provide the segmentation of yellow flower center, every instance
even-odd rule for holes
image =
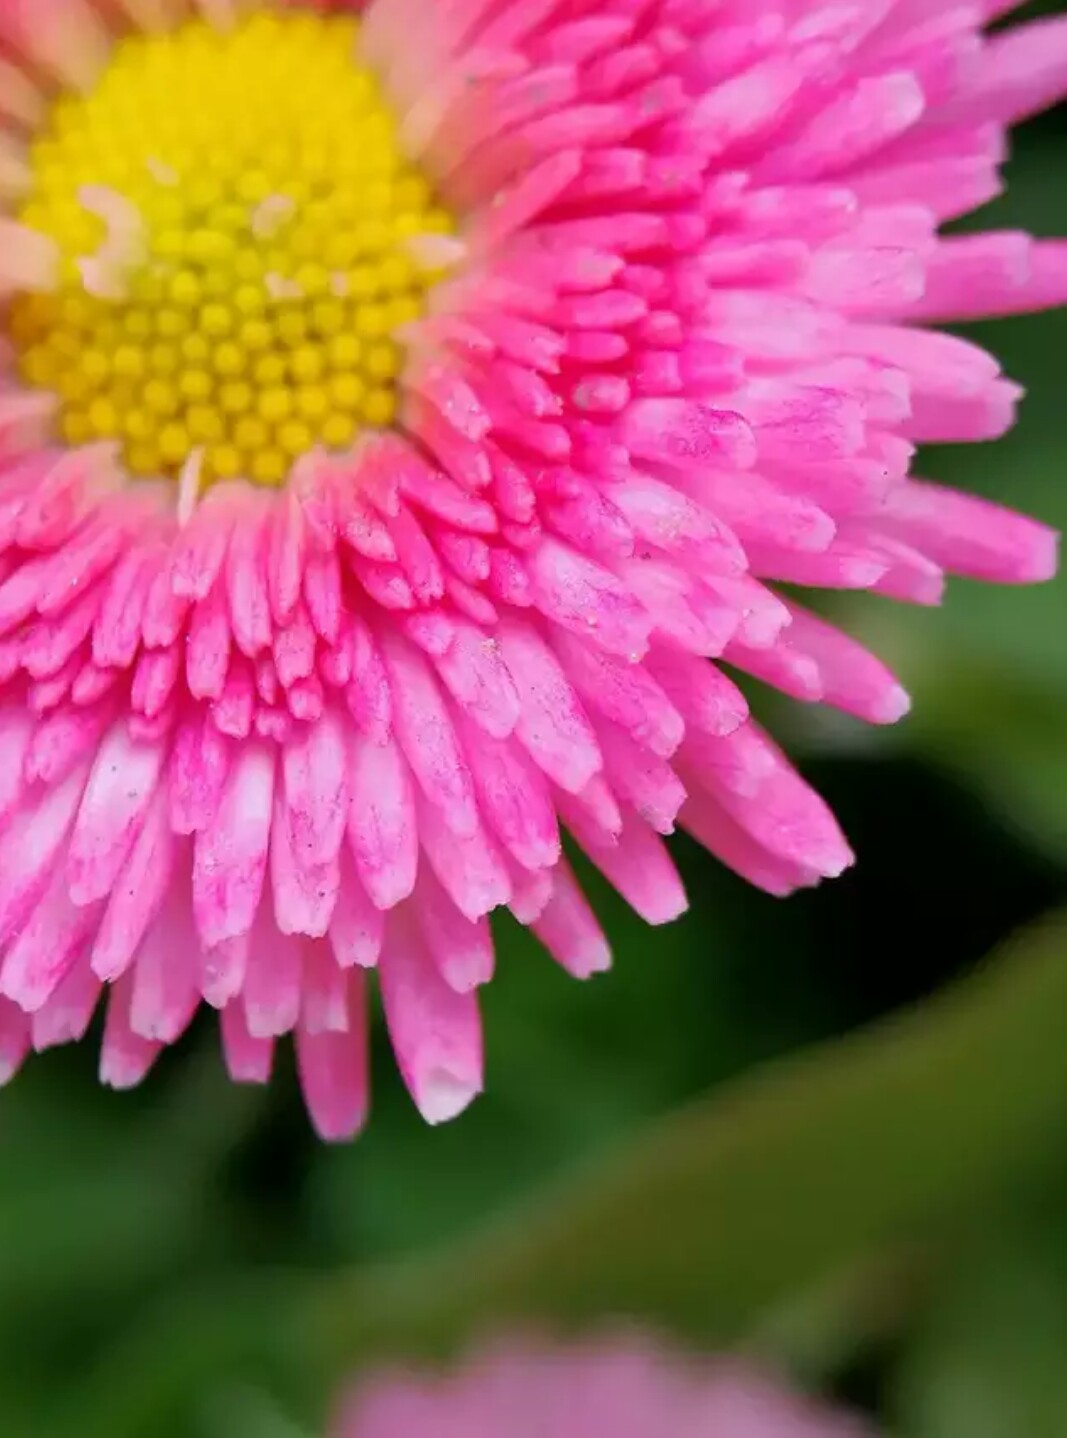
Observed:
[[[241,476],[268,486],[282,483],[294,460],[316,446],[346,449],[363,427],[387,425],[393,419],[401,355],[396,331],[420,316],[433,275],[417,265],[411,240],[452,230],[427,181],[401,154],[395,121],[373,73],[355,59],[358,23],[349,18],[260,13],[226,33],[192,22],[171,33],[123,39],[91,93],[61,96],[31,150],[32,189],[21,210],[20,221],[56,241],[61,258],[58,290],[16,296],[9,321],[24,381],[59,394],[61,435],[70,444],[115,439],[134,475],[176,477],[195,454],[203,482]]]

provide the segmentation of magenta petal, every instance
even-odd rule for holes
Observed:
[[[474,996],[457,993],[437,974],[422,943],[410,926],[398,922],[390,933],[382,959],[382,991],[387,1021],[400,1068],[413,1099],[428,1122],[439,1123],[454,1117],[469,1105],[482,1088],[482,1052],[480,1020]]]
[[[311,1032],[302,1026],[297,1030],[296,1041],[297,1059],[301,1085],[313,1124],[321,1137],[331,1143],[349,1140],[361,1130],[366,1120],[369,1102],[369,1084],[363,992],[361,974],[352,974],[347,978],[349,1025],[345,1032]]]
[[[1038,310],[1067,302],[1067,240],[941,229],[1000,191],[1010,123],[1067,94],[1067,21],[1008,24],[1012,0],[932,4],[925,0],[573,0],[315,0],[258,26],[259,0],[0,0],[0,949],[0,1081],[34,1048],[80,1039],[106,989],[101,1077],[118,1088],[137,1083],[204,1004],[219,1011],[225,1064],[235,1081],[266,1082],[277,1040],[291,1034],[308,1111],[324,1139],[350,1138],[365,1122],[368,1100],[365,972],[377,969],[393,1048],[418,1108],[434,1123],[459,1114],[483,1085],[477,989],[493,977],[493,912],[506,907],[569,973],[586,978],[610,965],[609,945],[564,856],[564,830],[648,924],[673,921],[687,901],[666,840],[679,825],[750,882],[778,896],[841,874],[854,857],[834,817],[754,721],[730,671],[878,725],[902,719],[910,700],[881,660],[793,597],[793,587],[864,591],[922,606],[940,603],[950,574],[1009,585],[1050,579],[1059,538],[1041,522],[913,477],[917,444],[995,441],[1014,423],[1022,394],[992,354],[938,324]],[[105,70],[116,115],[108,183],[82,184],[87,104]],[[268,74],[273,45],[287,80],[235,130],[218,98],[251,61]],[[212,29],[212,44],[180,50],[191,107],[162,84],[195,11]],[[319,121],[352,103],[368,146]],[[177,159],[208,146],[214,167],[206,182]],[[270,195],[245,163],[249,144],[271,172]],[[146,208],[134,175],[159,190]],[[359,45],[341,41],[358,10]]]
[[[447,1438],[496,1438],[520,1412],[530,1433],[570,1438],[658,1438],[666,1433],[681,1438],[873,1438],[873,1431],[861,1417],[828,1406],[786,1386],[779,1379],[744,1360],[727,1357],[696,1360],[673,1353],[640,1331],[626,1330],[554,1347],[510,1335],[479,1347],[449,1371],[403,1367],[360,1378],[336,1415],[329,1438],[388,1438],[431,1431]]]
[[[212,824],[196,837],[193,882],[193,904],[202,941],[209,946],[250,931],[265,877],[271,821],[275,763],[274,753],[265,746],[249,745],[237,757]]]

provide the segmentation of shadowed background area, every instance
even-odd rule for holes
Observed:
[[[691,915],[668,931],[649,931],[593,877],[588,880],[616,950],[615,973],[583,987],[561,975],[516,926],[499,926],[500,974],[485,996],[489,1092],[460,1122],[432,1132],[415,1115],[380,1041],[371,1128],[355,1146],[328,1150],[310,1134],[287,1059],[267,1091],[234,1090],[223,1077],[212,1024],[202,1023],[136,1094],[117,1096],[95,1086],[95,1044],[36,1059],[0,1099],[0,1430],[7,1434],[275,1438],[313,1432],[327,1397],[318,1384],[380,1352],[450,1350],[506,1316],[558,1326],[624,1311],[694,1342],[742,1343],[772,1354],[805,1382],[868,1407],[897,1438],[1061,1438],[1067,1431],[1067,1237],[1067,921],[1054,918],[1067,898],[1067,613],[1062,583],[1022,592],[954,583],[943,611],[923,615],[862,595],[832,609],[894,664],[916,700],[914,715],[889,734],[749,691],[841,817],[861,860],[843,881],[782,904],[751,891],[684,839],[675,845],[693,903]],[[1001,444],[926,454],[920,471],[1067,527],[1067,435],[1062,394],[1067,313],[975,328],[1029,393],[1019,428]],[[1006,197],[979,217],[984,227],[1067,234],[1067,112],[1019,132]]]

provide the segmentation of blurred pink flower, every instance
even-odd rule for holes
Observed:
[[[527,1438],[871,1438],[866,1424],[786,1390],[759,1372],[731,1363],[685,1364],[646,1345],[629,1341],[572,1350],[499,1350],[474,1357],[465,1369],[446,1377],[399,1373],[375,1380],[357,1392],[339,1416],[329,1438]]]
[[[205,1001],[219,1010],[227,1063],[235,1079],[265,1081],[276,1037],[294,1032],[306,1100],[321,1134],[340,1139],[361,1127],[367,1104],[363,971],[378,966],[391,1040],[414,1100],[430,1122],[458,1114],[483,1085],[477,990],[494,968],[488,914],[505,905],[578,977],[607,967],[609,947],[560,850],[559,823],[650,924],[675,919],[686,899],[662,837],[679,823],[740,874],[777,895],[840,873],[853,858],[832,816],[757,725],[720,663],[879,724],[901,717],[908,697],[879,661],[774,586],[860,588],[925,605],[940,600],[945,571],[1011,583],[1050,577],[1056,538],[1040,524],[909,476],[915,442],[992,440],[1011,425],[1019,393],[983,350],[937,331],[939,321],[1039,309],[1067,294],[1067,247],[1013,232],[940,238],[939,227],[994,196],[1008,127],[1067,88],[1067,21],[1040,22],[985,37],[980,26],[1015,8],[1001,0],[375,0],[357,24],[354,4],[261,6],[251,0],[0,0],[0,294],[8,303],[0,392],[0,1067],[10,1076],[28,1051],[81,1038],[106,987],[102,1079],[134,1085]]]

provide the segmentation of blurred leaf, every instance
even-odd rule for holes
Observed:
[[[1062,588],[1049,586],[1023,594],[986,591],[955,595],[961,602],[936,615],[924,616],[920,632],[913,632],[914,614],[854,612],[847,625],[895,668],[914,698],[913,714],[887,742],[910,746],[966,781],[996,811],[1002,823],[1062,864],[1067,857],[1067,646],[1063,643],[1064,599]],[[1008,632],[997,642],[996,600],[1007,612],[1000,620],[1014,620],[1017,634],[1013,648]],[[1034,652],[1054,643],[1058,650],[1054,663]],[[1019,609],[1044,612],[1020,624]]]
[[[140,1304],[172,1282],[221,1257],[225,1236],[211,1207],[218,1197],[213,1185],[218,1162],[263,1100],[256,1092],[217,1084],[218,1059],[187,1048],[180,1062],[164,1062],[155,1097],[110,1094],[88,1081],[71,1083],[71,1071],[93,1063],[89,1050],[48,1054],[26,1072],[6,1099],[0,1125],[0,1232],[5,1238],[0,1258],[0,1412],[33,1411],[34,1420],[20,1418],[9,1430],[31,1438],[46,1414],[64,1400],[65,1385],[76,1386],[113,1333],[130,1323]],[[51,1381],[56,1370],[64,1373],[64,1386]]]
[[[734,1342],[770,1304],[888,1242],[903,1240],[951,1218],[961,1203],[990,1197],[1041,1162],[1048,1132],[1067,1124],[1067,1048],[1062,1041],[1062,1015],[1067,1007],[1067,917],[1019,940],[1005,959],[919,1012],[763,1072],[659,1125],[642,1140],[484,1236],[452,1248],[434,1263],[329,1281],[307,1334],[313,1352],[327,1354],[335,1371],[370,1348],[451,1345],[502,1319],[579,1322],[615,1312],[640,1315],[704,1338]]]
[[[1005,1239],[983,1252],[968,1254],[951,1285],[946,1286],[934,1303],[897,1376],[895,1411],[905,1438],[1061,1438],[1067,1431],[1067,1239],[1061,1224]]]
[[[255,1388],[227,1389],[208,1405],[203,1421],[203,1438],[232,1438],[236,1434],[242,1438],[317,1438],[309,1430],[292,1422],[262,1390]]]
[[[779,946],[783,911],[744,886],[692,844],[680,839],[673,845],[693,904],[687,921],[654,931],[643,924],[587,863],[578,862],[582,881],[613,945],[612,973],[579,985],[550,961],[531,933],[506,916],[495,924],[498,977],[480,995],[485,1027],[487,1082],[485,1095],[459,1121],[428,1131],[396,1079],[394,1059],[384,1038],[376,1047],[375,1113],[359,1143],[324,1153],[309,1175],[307,1199],[313,1225],[343,1254],[393,1259],[467,1234],[533,1187],[623,1142],[657,1115],[747,1066],[833,1029],[839,1022],[838,995],[821,979],[815,953]],[[765,935],[762,972],[753,971],[751,949]]]
[[[0,1234],[18,1234],[19,1242],[0,1245],[0,1329],[19,1326],[21,1306],[30,1297],[40,1304],[91,1280],[109,1291],[137,1284],[150,1272],[164,1273],[200,1233],[203,1206],[211,1172],[262,1099],[256,1091],[229,1086],[219,1091],[214,1078],[220,1062],[197,1055],[146,1116],[122,1107],[122,1097],[89,1089],[84,1114],[77,1114],[78,1098],[70,1100],[75,1122],[58,1125],[46,1065],[26,1076],[24,1101],[5,1110],[11,1119],[2,1132],[4,1170],[0,1184]],[[102,1100],[107,1103],[108,1119],[101,1115]]]
[[[78,1438],[191,1435],[213,1392],[243,1380],[268,1386],[305,1419],[325,1405],[348,1370],[389,1356],[450,1351],[505,1323],[567,1327],[628,1315],[702,1341],[731,1344],[750,1338],[771,1309],[897,1244],[950,1242],[964,1215],[1029,1185],[1046,1168],[1048,1137],[1067,1126],[1067,1046],[1062,1043],[1062,1015],[1067,1007],[1067,914],[1013,941],[1001,959],[925,1007],[845,1040],[771,1066],[654,1126],[642,1139],[488,1231],[449,1246],[437,1256],[343,1274],[264,1277],[259,1284],[188,1293],[180,1310],[172,1297],[94,1377],[91,1387],[69,1395]]]
[[[788,1298],[756,1323],[746,1343],[813,1390],[870,1354],[899,1339],[936,1280],[938,1267],[929,1248],[914,1244],[890,1246],[816,1284],[811,1290]]]
[[[309,1381],[309,1374],[318,1377],[317,1365],[309,1361],[304,1334],[293,1330],[299,1315],[309,1309],[307,1276],[271,1271],[185,1284],[172,1283],[159,1301],[77,1385],[64,1380],[47,1415],[32,1429],[19,1429],[19,1438],[217,1438],[221,1431],[244,1438],[254,1435],[237,1421],[235,1404],[252,1394],[253,1406],[275,1423],[296,1420],[277,1400],[281,1394],[306,1413],[334,1398]]]

